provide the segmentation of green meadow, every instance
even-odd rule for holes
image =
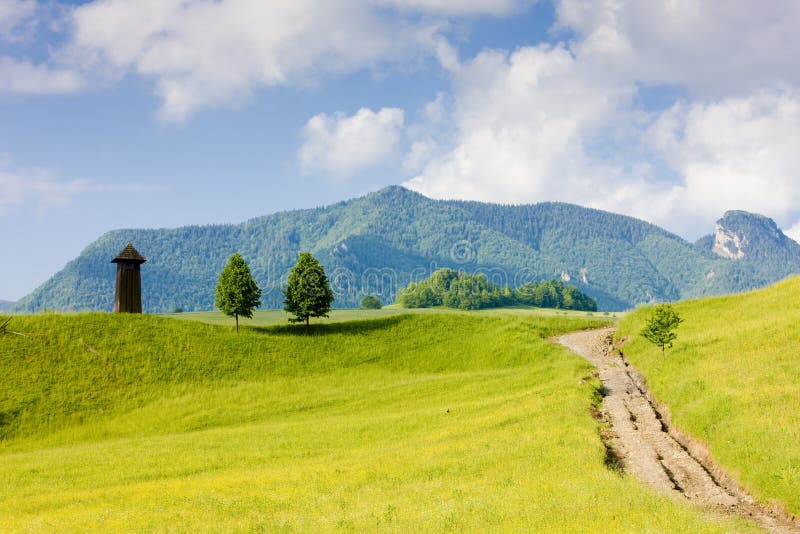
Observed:
[[[0,336],[0,532],[168,531],[315,532],[499,531],[718,532],[749,531],[751,526],[717,517],[658,494],[634,480],[608,469],[592,408],[598,401],[598,384],[586,362],[547,340],[558,333],[605,324],[595,318],[544,316],[515,310],[508,313],[381,313],[311,326],[248,326],[238,335],[228,326],[165,317],[89,314],[14,316],[10,327],[26,336]]]
[[[778,502],[800,516],[800,278],[794,277],[766,289],[745,294],[679,303],[674,306],[685,322],[678,329],[678,339],[663,359],[659,350],[637,335],[649,313],[647,308],[640,309],[620,321],[618,336],[631,338],[623,351],[646,376],[654,395],[670,407],[673,421],[681,428],[704,441],[717,461],[752,493],[764,500]]]
[[[326,324],[357,320],[375,319],[400,315],[457,314],[464,314],[461,310],[443,307],[421,308],[403,308],[397,305],[388,305],[378,310],[360,309],[333,309],[327,318],[315,318],[311,320],[312,324]],[[474,315],[488,316],[531,315],[547,317],[593,318],[608,320],[614,320],[625,315],[625,312],[592,312],[546,308],[539,308],[524,306],[518,306],[509,308],[495,309],[487,309],[471,312]],[[290,316],[287,312],[280,310],[256,310],[251,319],[239,317],[241,325],[260,326],[286,325]],[[217,311],[206,312],[188,312],[164,314],[164,316],[185,320],[191,320],[220,325],[233,325],[235,320]]]

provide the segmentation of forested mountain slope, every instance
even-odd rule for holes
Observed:
[[[192,226],[157,230],[129,229],[112,231],[100,237],[51,279],[15,305],[15,311],[66,310],[110,310],[113,306],[115,267],[109,262],[130,241],[149,261],[142,266],[143,302],[145,312],[212,309],[216,280],[228,257],[237,250],[244,256],[263,291],[263,307],[282,307],[281,287],[299,252],[310,251],[324,264],[336,294],[336,307],[357,306],[363,294],[378,294],[384,303],[393,302],[397,290],[443,266],[471,273],[484,272],[493,283],[515,287],[534,280],[560,278],[596,299],[601,310],[621,310],[643,302],[728,293],[762,286],[800,271],[800,245],[785,236],[770,219],[742,212],[729,212],[718,222],[716,233],[693,244],[656,226],[634,218],[562,203],[510,206],[473,202],[433,200],[395,185],[363,197],[320,208],[276,213],[235,225]]]

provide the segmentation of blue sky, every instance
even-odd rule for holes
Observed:
[[[16,300],[33,290],[106,230],[123,227],[160,227],[240,221],[269,212],[327,204],[399,183],[432,197],[520,203],[561,200],[642,217],[690,239],[712,232],[716,221],[727,209],[746,209],[773,217],[791,236],[800,236],[800,71],[793,65],[800,52],[800,8],[796,1],[516,0],[221,0],[99,0],[80,2],[0,0],[0,299]]]

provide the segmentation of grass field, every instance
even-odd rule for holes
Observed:
[[[605,451],[590,413],[598,385],[585,362],[546,340],[551,335],[596,324],[587,318],[544,317],[527,314],[426,313],[317,325],[306,335],[302,327],[247,327],[237,336],[230,328],[164,317],[97,314],[14,316],[11,327],[27,335],[0,337],[0,407],[3,437],[0,448],[0,531],[286,531],[493,531],[726,532],[747,530],[749,526],[707,516],[605,468]]]
[[[443,307],[406,309],[394,305],[386,306],[379,310],[351,309],[333,309],[327,318],[312,318],[311,323],[316,324],[326,324],[357,320],[366,320],[400,315],[463,314],[463,311]],[[487,316],[507,316],[511,315],[530,316],[584,318],[588,317],[606,320],[614,320],[625,315],[625,312],[592,312],[525,307],[514,307],[510,308],[490,309],[468,312],[476,315]],[[286,325],[290,316],[287,312],[280,310],[256,310],[252,319],[240,318],[240,324],[254,326]],[[228,325],[232,326],[234,322],[233,318],[226,316],[217,310],[207,312],[190,312],[167,314],[165,316],[178,319],[199,321],[211,324]]]
[[[715,458],[753,493],[764,499],[780,502],[796,515],[800,515],[800,278],[792,278],[766,289],[741,295],[699,300],[674,305],[685,321],[680,327],[674,347],[663,359],[659,350],[637,335],[643,326],[649,310],[639,310],[620,321],[618,336],[630,336],[631,342],[622,350],[646,376],[654,394],[668,405],[678,426],[707,442]]]

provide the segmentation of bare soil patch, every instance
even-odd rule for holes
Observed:
[[[714,462],[709,452],[699,441],[673,428],[670,423],[668,410],[654,399],[648,390],[643,376],[634,369],[613,346],[613,327],[597,330],[577,332],[561,336],[557,341],[595,365],[602,383],[604,396],[600,416],[607,425],[601,433],[609,453],[609,464],[620,466],[624,472],[643,480],[655,488],[726,515],[736,515],[754,522],[769,532],[782,533],[800,533],[800,521],[781,509],[760,503],[747,493]]]

